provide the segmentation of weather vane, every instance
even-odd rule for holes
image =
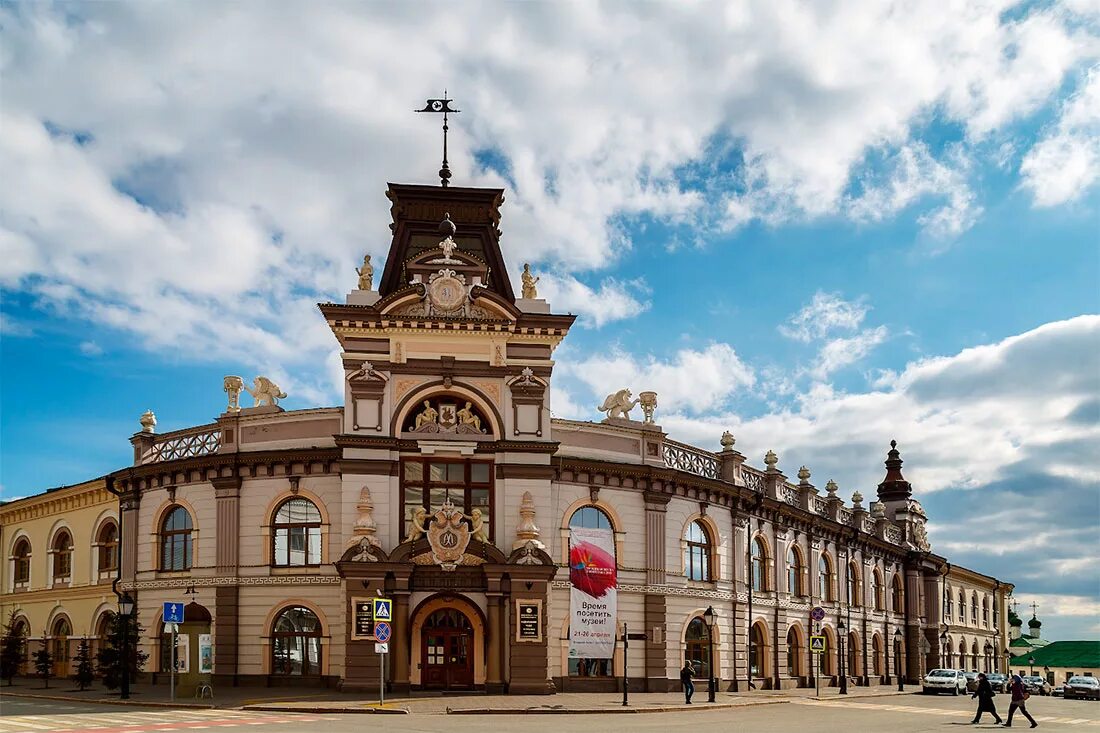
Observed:
[[[443,99],[428,99],[424,108],[415,112],[443,113],[443,157],[442,166],[439,172],[442,187],[447,187],[452,175],[448,165],[447,152],[448,113],[457,113],[461,111],[450,107],[450,102],[454,100],[448,98],[446,89]]]

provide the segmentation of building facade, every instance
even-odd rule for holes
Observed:
[[[831,480],[821,493],[805,466],[789,481],[773,452],[751,467],[727,432],[715,452],[671,440],[655,419],[656,393],[614,390],[601,408],[609,415],[600,423],[551,419],[552,356],[574,322],[537,297],[536,280],[525,270],[520,298],[513,292],[500,247],[501,190],[390,184],[392,245],[376,288],[368,262],[345,303],[319,305],[340,349],[346,380],[342,407],[285,411],[275,403],[283,394],[269,380],[226,377],[227,409],[208,425],[157,435],[151,414],[132,438],[134,463],[106,477],[108,488],[121,497],[121,586],[134,595],[154,668],[162,664],[161,603],[192,599],[211,614],[216,684],[309,682],[375,690],[380,673],[369,601],[379,595],[393,600],[392,632],[384,673],[390,689],[472,689],[517,693],[617,689],[625,676],[634,690],[675,690],[685,659],[729,690],[836,684],[841,676],[862,685],[914,680],[958,648],[971,668],[974,645],[994,644],[998,660],[1008,644],[1004,607],[1012,585],[950,564],[927,543],[925,512],[902,474],[900,452],[891,443],[876,500],[867,507],[858,491],[847,505]],[[613,539],[617,644],[602,658],[571,656],[570,533],[573,528],[606,530]],[[947,613],[947,588],[979,601],[977,620]],[[239,407],[241,390],[256,396],[257,407]],[[810,651],[814,636],[825,637],[825,653]],[[635,634],[627,655],[621,636]]]
[[[57,488],[41,494],[0,505],[0,544],[7,560],[0,572],[0,619],[6,625],[13,610],[18,631],[27,641],[28,654],[46,645],[53,656],[55,676],[64,677],[70,674],[70,664],[81,638],[87,638],[94,650],[105,635],[106,611],[115,610],[117,601],[111,585],[118,575],[119,539],[117,498],[108,492],[102,478],[77,485]]]

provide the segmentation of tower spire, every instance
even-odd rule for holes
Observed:
[[[448,162],[448,113],[460,113],[460,110],[451,108],[449,103],[454,100],[448,98],[447,90],[445,88],[444,97],[440,99],[428,99],[424,108],[415,111],[419,113],[443,113],[443,155],[442,164],[439,174],[441,181],[441,186],[445,188],[449,185],[449,180],[452,176]]]

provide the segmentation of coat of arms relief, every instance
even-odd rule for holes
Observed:
[[[431,520],[424,526],[428,518],[427,512],[422,506],[411,510],[406,542],[414,542],[421,537],[426,537],[430,548],[430,553],[418,556],[413,560],[418,564],[436,564],[445,570],[453,570],[460,565],[471,565],[484,563],[482,558],[466,555],[471,538],[487,543],[481,511],[475,508],[468,517],[448,499],[431,516]]]

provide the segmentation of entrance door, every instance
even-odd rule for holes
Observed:
[[[473,687],[473,630],[468,618],[456,609],[440,609],[430,615],[422,627],[422,684],[425,688],[448,689]]]

